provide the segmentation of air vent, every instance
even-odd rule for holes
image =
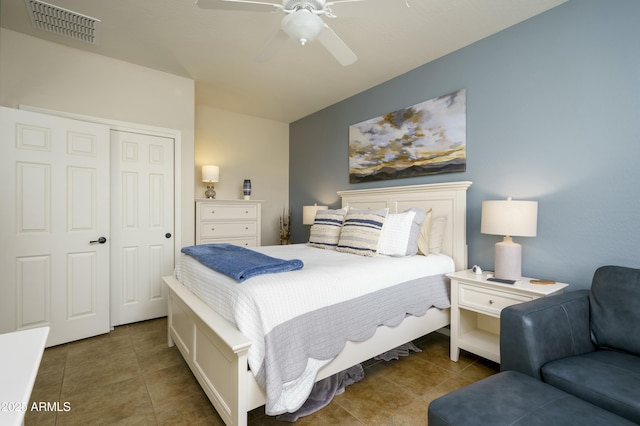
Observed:
[[[30,17],[33,24],[36,28],[48,31],[63,36],[93,44],[97,44],[98,28],[100,20],[84,15],[37,0],[25,0]]]

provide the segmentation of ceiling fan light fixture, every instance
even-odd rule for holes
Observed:
[[[281,25],[282,30],[290,37],[304,45],[308,42],[314,40],[324,28],[324,21],[317,15],[306,9],[300,9],[289,14],[283,18]]]

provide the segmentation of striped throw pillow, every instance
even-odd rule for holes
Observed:
[[[378,249],[378,245],[383,225],[389,209],[367,210],[352,210],[350,209],[345,218],[337,247],[337,251],[365,256],[376,256]]]
[[[344,219],[347,211],[346,209],[338,209],[336,210],[326,209],[317,211],[313,224],[310,231],[310,237],[308,245],[314,247],[333,250],[337,247]]]

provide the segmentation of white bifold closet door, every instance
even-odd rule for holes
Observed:
[[[49,325],[51,329],[46,346],[50,346],[109,332],[109,318],[110,266],[109,262],[110,198],[109,130],[107,126],[7,108],[0,107],[0,180],[2,184],[2,198],[0,204],[0,236],[2,251],[0,258],[0,333]]]
[[[3,275],[0,281],[0,333],[44,326],[51,326],[47,347],[109,332],[112,326],[164,316],[167,312],[167,296],[160,277],[172,273],[174,265],[174,138],[112,130],[111,126],[10,108],[0,107],[0,176],[2,187],[0,206],[0,269]]]
[[[174,265],[174,153],[174,140],[170,138],[113,130],[111,134],[111,186],[112,190],[111,205],[112,212],[111,217],[111,323],[114,326],[167,315],[167,293],[161,277],[172,273]]]

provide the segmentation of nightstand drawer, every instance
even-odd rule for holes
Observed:
[[[468,308],[479,312],[483,312],[495,316],[499,316],[502,309],[508,306],[528,301],[534,299],[532,297],[500,291],[500,292],[488,289],[464,284],[460,284],[458,296],[459,300],[458,305],[463,308]]]
[[[257,231],[257,222],[226,222],[222,223],[210,222],[200,223],[200,234],[201,238],[239,237],[248,236],[255,236]]]
[[[243,219],[257,219],[257,209],[255,205],[242,206],[240,205],[227,205],[223,206],[219,205],[208,205],[203,203],[200,207],[200,216],[201,220],[225,220],[230,219],[234,220]]]

